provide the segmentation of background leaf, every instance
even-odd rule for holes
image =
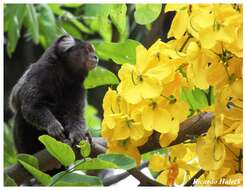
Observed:
[[[18,162],[30,173],[36,178],[38,182],[45,186],[49,184],[51,181],[51,177],[47,174],[46,174],[38,169],[38,161],[34,156],[26,154],[19,154],[17,160],[18,158]]]
[[[126,39],[128,35],[127,26],[126,28],[127,20],[126,14],[127,10],[127,6],[124,4],[113,4],[110,13],[110,18],[111,18],[113,23],[116,27],[119,32],[120,36],[120,41],[125,40],[125,37]]]
[[[39,10],[38,18],[40,30],[40,35],[42,35],[38,38],[42,38],[44,39],[42,45],[45,47],[47,47],[51,45],[54,40],[55,40],[58,35],[57,28],[53,26],[57,26],[56,25],[55,17],[52,11],[49,7],[49,6],[45,4],[42,4],[38,6],[38,12]]]
[[[99,177],[94,176],[90,176],[74,172],[70,173],[68,173],[64,175],[65,171],[57,174],[53,177],[53,182],[51,182],[51,184],[58,179],[59,179],[55,184],[54,182],[53,186],[102,186],[102,183]]]
[[[102,43],[94,42],[97,54],[101,57],[108,59],[112,59],[115,63],[120,64],[124,64],[126,63],[131,64],[135,64],[136,60],[136,52],[135,50],[136,48],[140,43],[134,40],[131,40],[129,39],[123,42],[117,43],[100,42]]]
[[[29,32],[32,37],[33,41],[37,44],[39,41],[39,26],[37,13],[34,5],[32,4],[26,4],[27,8],[27,15],[25,19],[26,19],[26,24],[25,22],[26,28],[27,28]]]
[[[208,107],[208,102],[206,92],[198,88],[191,89],[187,88],[182,88],[181,93],[181,99],[187,102],[192,110],[195,111],[200,110],[200,109]]]
[[[64,143],[60,142],[53,138],[47,135],[43,135],[39,137],[39,139],[44,145],[49,153],[56,158],[59,162],[65,166],[68,166],[75,161],[75,155],[71,147],[68,145]]]
[[[163,155],[167,154],[167,149],[166,148],[162,148],[160,149],[154,150],[143,154],[141,155],[141,159],[147,161],[148,161],[153,154],[159,154]]]
[[[113,154],[109,153],[111,154],[101,154],[96,158],[98,158],[105,161],[111,162],[115,164],[120,168],[123,169],[128,170],[134,167],[136,167],[136,163],[135,160],[128,156],[123,154]]]
[[[37,158],[33,156],[28,154],[25,154],[21,153],[23,154],[18,154],[17,157],[18,162],[20,160],[26,163],[27,163],[32,166],[38,169],[39,167]]]
[[[13,179],[6,174],[4,172],[4,186],[17,186],[17,185]]]
[[[97,115],[98,112],[96,108],[91,105],[87,104],[85,108],[85,119],[86,125],[90,133],[93,137],[99,137],[101,133],[101,121],[99,117]]]
[[[39,183],[45,186],[46,186],[51,182],[52,178],[47,174],[46,174],[43,172],[25,162],[21,160],[18,160],[21,165],[30,173],[36,178]]]
[[[114,163],[107,161],[96,158],[92,158],[94,159],[89,159],[85,161],[82,162],[75,167],[76,170],[95,170],[104,169],[108,169],[112,168],[119,169],[119,167]]]
[[[112,38],[112,27],[111,23],[109,19],[109,15],[112,8],[112,5],[110,4],[87,4],[83,6],[84,14],[86,16],[90,17],[91,19],[86,20],[87,24],[90,25],[91,29],[99,33],[106,42],[110,42]]]
[[[100,66],[97,66],[97,67],[90,71],[88,75],[84,81],[84,87],[87,89],[93,88],[104,85],[113,84],[118,84],[119,82],[119,81],[116,75],[110,71]]]
[[[4,123],[4,167],[7,167],[11,165],[16,163],[17,162],[16,155],[16,151],[14,146],[12,145],[14,144],[13,139],[13,127],[12,122],[7,122],[9,123]]]
[[[137,23],[143,25],[148,24],[154,21],[159,15],[162,9],[162,5],[160,4],[136,4],[136,10],[134,14],[135,20]]]
[[[8,37],[7,48],[7,52],[10,57],[11,57],[11,54],[15,51],[18,40],[20,37],[20,31],[22,26],[23,20],[26,14],[27,9],[26,5],[20,5],[15,4],[11,5],[8,5],[5,10],[4,13],[4,31],[7,32]]]

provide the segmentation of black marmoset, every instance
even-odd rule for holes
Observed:
[[[29,67],[13,88],[10,97],[10,106],[15,115],[14,124],[14,139],[17,152],[32,154],[44,148],[37,138],[43,134],[48,134],[59,140],[69,139],[73,143],[77,143],[83,139],[87,139],[87,134],[85,127],[85,123],[83,115],[85,96],[85,90],[83,87],[83,81],[87,75],[88,71],[94,68],[97,64],[98,60],[93,47],[90,43],[75,39],[68,35],[66,35],[57,39],[51,47],[47,49],[38,61],[30,65]]]

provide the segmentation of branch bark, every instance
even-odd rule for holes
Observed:
[[[168,147],[179,144],[188,140],[195,136],[199,136],[207,132],[211,124],[212,119],[213,117],[213,113],[211,112],[203,112],[186,120],[180,124],[180,129],[177,137]],[[160,148],[159,139],[160,134],[156,133],[153,133],[150,137],[147,143],[142,146],[138,148],[141,154],[147,152]]]
[[[213,115],[211,112],[206,113],[202,113],[196,116],[192,117],[181,123],[180,130],[176,139],[168,146],[172,146],[178,144],[179,144],[189,139],[195,135],[199,136],[200,135],[206,133],[210,126]],[[60,163],[45,150],[40,151],[33,155],[38,159],[39,163],[39,169],[45,172],[60,167]],[[32,178],[32,177],[22,166],[17,163],[17,164],[10,166],[3,171],[14,180],[19,185],[28,180]],[[139,148],[140,152],[143,153],[160,148],[159,141],[159,135],[155,132],[150,138],[147,143]],[[91,157],[96,157],[98,154],[105,153],[106,149],[102,144],[104,143],[101,138],[93,138],[92,149]],[[135,177],[140,181],[143,179],[145,179],[151,183],[144,174],[139,174],[140,171],[136,167],[128,172]]]

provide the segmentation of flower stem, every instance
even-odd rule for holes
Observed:
[[[189,41],[192,37],[193,36],[189,35],[188,36],[184,43],[180,49],[179,52],[182,52],[185,47]]]

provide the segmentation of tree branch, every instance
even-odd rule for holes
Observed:
[[[34,156],[38,159],[39,165],[39,169],[44,172],[49,171],[55,169],[57,169],[61,167],[61,164],[52,156],[49,153],[46,149],[44,149],[38,152],[33,155]],[[5,169],[4,168],[4,173],[5,173],[15,181],[17,185],[19,185],[33,178],[33,176],[26,171],[19,163],[17,163]],[[92,149],[90,157],[95,157],[100,154],[103,153],[105,153],[106,150],[104,146],[102,146],[102,139],[100,138],[93,138]]]
[[[132,168],[134,169],[129,170],[129,173],[134,177],[140,182],[139,186],[162,186],[164,185],[160,183],[155,180],[153,180],[144,174],[138,169],[136,168]]]
[[[179,144],[186,141],[186,140],[191,139],[195,136],[199,136],[207,132],[211,124],[212,119],[213,117],[213,113],[211,112],[203,112],[186,120],[180,124],[180,129],[177,138],[168,146],[171,146]],[[141,154],[147,152],[157,149],[161,148],[160,144],[159,143],[159,138],[160,134],[158,133],[153,133],[150,137],[147,143],[142,146],[138,148]]]
[[[122,180],[123,179],[124,179],[130,175],[129,171],[125,171],[125,172],[115,175],[108,177],[105,179],[103,181],[104,186],[109,186],[118,182]],[[140,170],[146,167],[147,167],[148,163],[149,162],[143,162],[138,168],[138,170]]]
[[[203,175],[205,171],[202,169],[201,169],[187,182],[186,183],[184,186],[194,186],[195,184],[194,183],[195,179],[197,179],[202,175]]]
[[[174,145],[179,144],[189,139],[195,135],[199,136],[200,135],[207,132],[210,126],[212,118],[213,118],[213,114],[209,112],[210,113],[202,113],[196,116],[192,117],[181,123],[180,130],[176,139],[170,145],[170,146]],[[61,166],[59,162],[53,157],[45,149],[33,155],[39,160],[39,169],[45,172],[57,168]],[[14,179],[18,186],[19,185],[28,180],[32,178],[32,177],[22,166],[17,163],[5,169],[4,172],[9,176]],[[160,148],[159,141],[159,135],[155,132],[149,139],[147,143],[139,148],[140,152],[143,153]],[[98,154],[105,153],[106,149],[102,144],[104,143],[101,138],[93,138],[92,149],[91,157],[96,157]],[[153,185],[151,179],[145,179],[148,177],[141,173],[138,169],[134,168],[135,169],[129,170],[129,174],[130,173],[141,182],[141,180],[145,180]],[[146,185],[148,184],[143,184]]]

